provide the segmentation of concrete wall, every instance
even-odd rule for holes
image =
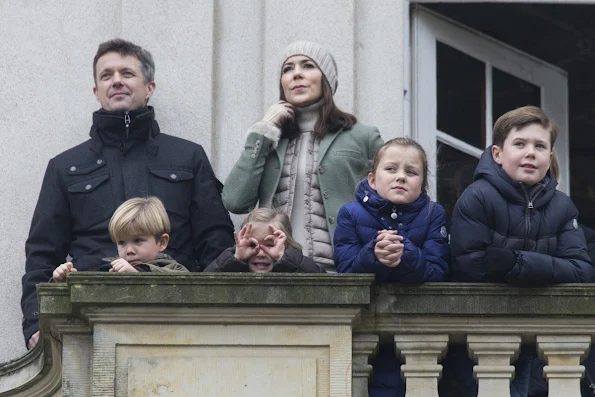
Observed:
[[[24,245],[46,164],[50,158],[87,138],[92,114],[99,106],[92,94],[92,59],[99,43],[114,37],[123,37],[146,47],[155,57],[157,91],[151,101],[163,131],[195,141],[203,145],[210,156],[217,174],[223,181],[241,151],[244,132],[249,125],[260,118],[264,109],[278,98],[278,55],[287,44],[298,39],[315,40],[329,48],[336,58],[339,70],[339,87],[335,99],[342,109],[353,112],[365,123],[378,126],[385,139],[403,134],[403,46],[406,3],[402,0],[314,0],[208,0],[165,2],[158,0],[101,0],[71,1],[0,0],[0,136],[3,142],[0,178],[0,229],[3,309],[0,313],[0,363],[17,357],[25,352],[21,331],[20,282],[24,269]]]

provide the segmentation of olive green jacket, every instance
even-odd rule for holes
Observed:
[[[354,200],[355,188],[370,169],[370,161],[376,152],[382,145],[383,141],[377,128],[357,123],[351,129],[326,134],[321,141],[319,146],[317,174],[323,199],[328,229],[332,240],[336,224],[336,217],[341,206]],[[222,193],[223,204],[230,212],[239,214],[248,212],[255,208],[257,204],[261,207],[272,207],[272,201],[280,179],[283,162],[289,140],[285,138],[280,140],[276,148],[276,142],[265,134],[249,130],[244,148],[240,157],[226,179]]]
[[[134,268],[140,272],[149,272],[172,273],[185,273],[189,272],[187,268],[173,259],[172,257],[164,253],[159,253],[156,259],[145,263],[141,263],[137,265],[134,265]],[[102,258],[104,262],[110,263],[119,258],[117,257],[111,257],[107,258]]]

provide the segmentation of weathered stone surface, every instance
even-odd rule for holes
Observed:
[[[97,273],[74,273],[68,280],[71,290],[71,301],[74,306],[110,304],[110,306],[140,303],[147,305],[268,305],[288,306],[293,305],[368,305],[370,301],[370,291],[373,277],[369,275],[295,274],[266,274],[260,275],[249,273],[202,273],[186,275],[171,274],[166,277],[149,273],[129,275]]]

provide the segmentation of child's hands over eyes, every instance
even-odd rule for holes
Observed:
[[[249,224],[241,228],[240,233],[234,232],[234,237],[236,245],[235,252],[235,258],[243,262],[247,262],[253,257],[258,254],[260,250],[259,243],[257,239],[251,236],[252,228],[252,224]]]
[[[111,266],[112,266],[109,272],[137,272],[139,271],[126,260],[121,258],[119,258],[111,262]]]
[[[403,237],[398,235],[396,230],[379,230],[377,240],[374,249],[375,256],[381,263],[388,267],[394,268],[400,264],[402,253],[403,255],[404,246],[402,243]]]
[[[276,228],[272,225],[269,225],[269,229],[272,233],[264,238],[265,242],[259,246],[266,254],[270,256],[272,260],[276,262],[280,260],[284,253],[285,247],[285,243],[287,239],[286,235],[280,230]]]

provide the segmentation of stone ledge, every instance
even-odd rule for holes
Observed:
[[[172,274],[166,275],[142,274],[80,273],[69,274],[66,284],[45,284],[38,287],[41,312],[45,314],[67,314],[81,306],[155,305],[177,306],[226,305],[249,306],[355,306],[369,306],[371,285],[374,279],[373,275],[321,274],[278,274],[272,273],[259,275],[248,273],[201,273],[188,275]]]
[[[378,315],[400,314],[407,315],[448,315],[495,316],[499,315],[541,317],[571,316],[576,317],[595,315],[595,306],[592,302],[595,298],[595,284],[564,284],[547,287],[512,287],[506,284],[447,283],[428,283],[417,286],[395,284],[391,285],[379,285],[372,289],[373,306],[370,310]]]

